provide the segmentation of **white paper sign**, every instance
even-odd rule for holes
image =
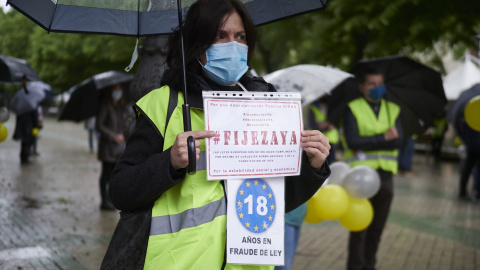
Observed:
[[[262,179],[258,178],[238,180],[231,180],[225,181],[226,185],[228,202],[227,209],[227,263],[238,264],[269,265],[284,265],[284,177],[278,178],[266,178]]]
[[[300,138],[303,127],[301,102],[299,93],[295,93],[295,98],[272,99],[258,93],[259,98],[249,99],[230,93],[229,98],[213,97],[207,97],[204,90],[204,101],[205,129],[215,131],[217,135],[206,140],[207,179],[212,180],[220,179],[287,176],[300,174],[301,158],[301,149]],[[282,97],[288,96],[292,93],[280,93]]]

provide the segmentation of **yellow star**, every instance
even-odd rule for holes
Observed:
[[[256,226],[254,227],[255,231],[258,231],[258,228],[260,227]]]
[[[247,182],[246,185],[248,187],[250,187],[250,182]]]
[[[245,194],[244,193],[243,189],[241,189],[240,192],[241,195]]]
[[[273,210],[275,209],[275,206],[273,204],[270,206],[272,211]]]
[[[242,204],[241,201],[238,201],[237,204],[239,206],[243,205]]]
[[[240,213],[239,216],[242,220],[244,215],[243,213]]]
[[[264,230],[265,229],[267,228],[267,224],[265,222],[263,225]]]
[[[269,198],[272,198],[272,194],[270,193],[268,194]]]
[[[266,185],[264,183],[262,186],[265,191],[266,189]]]
[[[246,225],[247,228],[248,226],[249,228],[250,224],[248,221],[245,225]]]
[[[258,185],[258,180],[255,180],[254,183],[256,185]]]
[[[268,217],[269,221],[272,221],[273,217],[271,215]]]

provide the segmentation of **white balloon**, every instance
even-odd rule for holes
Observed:
[[[338,161],[340,162],[335,162],[330,165],[331,174],[330,175],[328,179],[327,179],[329,184],[334,184],[339,185],[341,186],[343,182],[346,175],[351,168],[350,167],[346,162],[344,162]]]
[[[353,197],[361,199],[373,197],[378,191],[380,187],[380,178],[377,171],[368,166],[364,165],[360,165],[351,169],[347,174],[344,179],[343,185],[342,185],[349,195]]]
[[[0,122],[4,123],[8,121],[10,113],[9,114],[9,110],[5,107],[0,107]]]

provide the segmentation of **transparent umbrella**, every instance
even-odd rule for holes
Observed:
[[[265,76],[264,79],[268,82],[274,85],[278,92],[293,91],[299,91],[302,95],[302,106],[306,106],[319,98],[325,94],[330,94],[330,91],[347,78],[353,77],[353,75],[336,68],[318,65],[297,65],[276,71]]]

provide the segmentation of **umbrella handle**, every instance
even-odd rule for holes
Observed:
[[[192,175],[196,173],[196,156],[195,139],[193,136],[189,136],[187,139],[188,158],[188,162],[187,171],[190,175]],[[184,131],[186,132],[192,130],[191,125],[191,121],[190,108],[189,104],[183,104],[182,108],[183,110]]]
[[[187,139],[188,157],[188,161],[187,172],[191,175],[195,174],[196,172],[196,155],[195,140],[193,136],[189,136]]]

